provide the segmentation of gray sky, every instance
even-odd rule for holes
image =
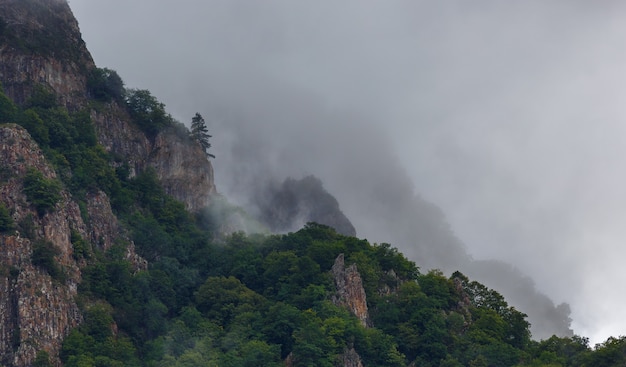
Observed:
[[[622,314],[626,293],[622,264],[626,234],[626,176],[623,162],[626,144],[626,5],[619,1],[369,1],[252,1],[70,0],[87,44],[98,66],[116,69],[128,86],[151,90],[176,118],[186,122],[198,111],[210,122],[218,190],[237,200],[255,173],[276,177],[318,175],[355,225],[360,236],[386,242],[365,212],[380,210],[371,195],[383,186],[386,193],[415,194],[441,207],[454,232],[474,259],[496,259],[511,263],[534,280],[538,289],[558,303],[567,302],[571,306],[574,331],[596,342],[626,333],[626,321]],[[384,201],[401,203],[404,198],[390,196]]]

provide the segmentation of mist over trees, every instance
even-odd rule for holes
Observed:
[[[369,124],[367,117],[341,110],[325,111],[322,102],[313,96],[275,87],[272,94],[290,103],[279,103],[274,100],[262,99],[265,109],[257,110],[254,105],[243,103],[240,109],[230,111],[228,117],[220,116],[215,120],[222,122],[216,127],[226,139],[222,142],[220,164],[216,168],[216,179],[224,194],[246,209],[250,213],[258,216],[272,206],[267,193],[273,193],[287,177],[305,177],[312,174],[319,178],[328,192],[338,200],[339,208],[354,226],[358,236],[377,243],[389,242],[396,246],[411,259],[427,269],[440,269],[449,274],[458,270],[501,292],[516,307],[529,315],[534,338],[547,338],[554,334],[561,336],[572,336],[569,306],[557,307],[548,296],[538,291],[529,274],[525,275],[510,265],[495,261],[475,261],[469,253],[465,244],[454,232],[441,209],[418,194],[405,169],[401,167],[384,134]],[[305,130],[293,129],[290,122],[298,120],[309,127]],[[308,204],[299,212],[310,212],[315,205]],[[273,109],[279,109],[281,118],[277,120],[272,113]],[[280,139],[276,138],[274,131],[281,131]],[[356,139],[359,144],[345,144]],[[374,145],[377,149],[374,155],[370,150]],[[352,121],[359,121],[362,125],[353,125]]]

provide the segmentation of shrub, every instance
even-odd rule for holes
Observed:
[[[6,232],[14,229],[15,228],[13,220],[9,212],[9,211],[3,203],[0,203],[0,232]]]
[[[91,95],[97,100],[107,102],[113,100],[119,101],[122,100],[124,93],[124,84],[122,80],[119,76],[116,71],[106,68],[94,68],[89,74],[87,82],[87,87]]]
[[[54,279],[63,281],[65,276],[61,268],[53,257],[59,254],[59,250],[51,242],[43,240],[38,240],[33,243],[33,247],[31,259],[31,263],[35,266],[39,267],[46,271]]]
[[[132,89],[127,91],[125,101],[129,112],[134,122],[148,135],[152,137],[156,135],[166,127],[174,125],[174,119],[165,110],[165,105],[157,100],[148,90],[142,90]]]
[[[28,199],[36,208],[39,215],[43,215],[49,210],[53,208],[61,200],[61,185],[57,180],[51,179],[46,179],[41,172],[40,172],[32,168],[29,170],[24,178],[23,185],[23,190]]]

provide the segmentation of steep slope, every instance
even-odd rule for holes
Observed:
[[[150,167],[154,168],[165,187],[166,191],[185,204],[188,209],[196,211],[209,204],[211,195],[216,192],[213,180],[213,169],[200,147],[192,143],[174,129],[161,130],[156,137],[149,137],[133,124],[121,101],[110,101],[96,109],[91,107],[93,99],[87,87],[89,76],[95,69],[95,65],[81,37],[77,22],[66,0],[0,0],[0,80],[7,95],[18,105],[26,105],[35,92],[42,90],[53,92],[57,102],[71,110],[90,108],[100,143],[111,153],[120,158],[120,164],[128,164],[135,173],[144,171]]]
[[[47,192],[40,192],[34,197],[25,194],[26,177],[36,171],[44,182],[58,182],[56,174],[26,130],[16,125],[2,125],[0,129],[0,168],[3,176],[0,185],[1,203],[11,211],[15,229],[0,234],[0,267],[2,271],[0,278],[0,359],[3,364],[11,366],[30,366],[38,351],[46,351],[52,356],[57,356],[63,337],[81,322],[81,317],[75,301],[77,286],[81,279],[80,262],[74,251],[74,243],[78,238],[97,239],[103,248],[110,247],[113,241],[120,237],[117,221],[106,204],[97,193],[88,199],[86,215],[94,218],[88,226],[84,221],[79,206],[66,190],[60,190],[57,200],[44,208],[33,202],[41,199]]]
[[[8,99],[2,93],[0,113],[0,205],[6,213],[0,239],[0,364],[11,366],[30,366],[40,353],[50,356],[50,362],[59,366],[59,352],[63,338],[83,321],[76,298],[83,271],[94,251],[104,252],[116,244],[125,248],[123,257],[136,269],[146,268],[146,262],[136,254],[128,234],[114,214],[109,195],[91,182],[82,187],[79,176],[90,182],[104,179],[97,170],[84,170],[90,159],[102,159],[98,141],[118,169],[128,168],[128,178],[153,169],[166,192],[182,202],[188,210],[197,211],[208,205],[215,191],[212,166],[199,145],[189,138],[177,123],[162,129],[152,137],[137,127],[125,109],[124,100],[96,101],[88,86],[90,75],[97,69],[81,37],[77,23],[66,0],[0,0],[0,81]],[[95,157],[71,156],[72,144],[88,144]],[[71,172],[78,161],[82,161],[82,172]],[[17,122],[35,132],[32,137],[26,129],[11,122]],[[97,141],[88,142],[91,128]]]

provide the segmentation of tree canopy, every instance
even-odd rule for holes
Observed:
[[[165,105],[157,100],[148,90],[136,89],[130,89],[126,91],[125,101],[129,112],[135,123],[147,134],[152,137],[165,128],[174,124],[174,119],[165,111]]]

